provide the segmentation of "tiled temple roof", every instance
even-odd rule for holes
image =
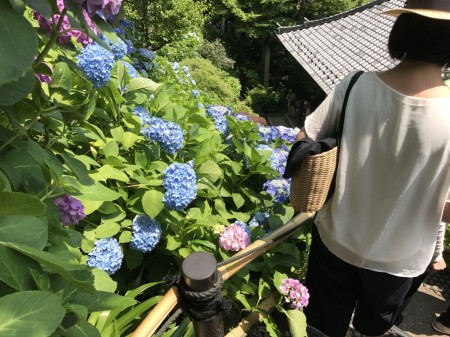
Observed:
[[[405,0],[375,0],[368,4],[340,14],[319,20],[305,22],[302,26],[280,27],[277,36],[286,48],[301,65],[312,77],[324,91],[327,95],[334,86],[342,80],[345,75],[354,70],[381,71],[393,66],[397,62],[390,58],[387,49],[387,43],[389,32],[395,19],[390,16],[379,14],[385,10],[404,6]]]

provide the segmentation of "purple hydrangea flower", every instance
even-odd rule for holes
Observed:
[[[250,238],[248,234],[245,229],[240,226],[236,224],[232,224],[226,228],[220,235],[219,240],[219,246],[223,249],[229,251],[239,251],[247,247],[250,243]]]
[[[309,294],[308,290],[305,286],[301,284],[299,280],[294,279],[290,278],[285,278],[282,282],[281,286],[279,288],[282,295],[284,295],[284,298],[287,303],[291,303],[291,308],[296,310],[300,310],[307,306],[309,301]]]
[[[118,271],[121,266],[123,258],[123,252],[119,243],[115,238],[105,238],[97,241],[95,243],[93,251],[88,254],[89,256],[87,263],[90,267],[94,268],[98,268],[106,272],[111,275]]]
[[[132,226],[133,231],[132,238],[130,243],[130,247],[136,250],[143,252],[150,252],[156,245],[160,240],[162,231],[161,226],[157,221],[152,219],[146,215],[138,215],[133,219]]]
[[[54,203],[59,210],[61,221],[66,226],[73,224],[77,224],[81,220],[85,218],[84,207],[81,201],[67,194],[54,199]]]
[[[274,202],[278,203],[282,203],[287,199],[288,199],[290,192],[290,179],[274,178],[276,179],[271,179],[265,182],[263,186],[263,190],[264,188],[270,195],[274,196]]]
[[[163,201],[168,208],[180,211],[184,210],[197,196],[197,186],[196,175],[193,167],[195,162],[191,161],[185,164],[183,163],[173,163],[167,167],[163,174],[164,179],[163,184],[166,191],[164,196]]]
[[[104,15],[104,17],[108,18],[112,15],[118,14],[121,4],[122,0],[71,0],[78,3],[82,5],[87,11],[90,17],[99,12]]]
[[[110,52],[104,48],[97,44],[92,44],[84,48],[82,52],[78,58],[78,64],[81,68],[87,77],[92,83],[95,88],[100,88],[105,86],[109,81],[111,77],[111,72],[113,67],[114,61],[114,55]]]

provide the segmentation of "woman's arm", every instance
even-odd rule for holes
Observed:
[[[442,222],[446,223],[450,223],[450,201],[447,201],[445,204],[443,213],[442,218]]]

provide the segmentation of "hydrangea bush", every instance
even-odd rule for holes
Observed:
[[[10,325],[0,325],[0,335],[11,335],[11,328],[17,336],[27,336],[30,323],[35,321],[36,336],[128,336],[135,330],[142,318],[160,299],[167,287],[162,281],[165,276],[178,274],[181,261],[195,251],[208,251],[221,261],[289,221],[295,213],[288,201],[288,181],[281,178],[285,163],[285,156],[298,130],[258,125],[225,102],[211,101],[197,89],[189,69],[139,45],[125,34],[131,24],[123,19],[115,30],[108,22],[109,15],[117,14],[121,0],[47,0],[41,1],[24,1],[25,11],[13,1],[0,1],[0,31],[5,32],[0,78],[0,261],[5,268],[0,268],[0,312],[11,313]],[[223,284],[223,295],[235,302],[233,312],[226,317],[226,327],[234,326],[246,311],[257,310],[260,301],[279,289],[276,274],[301,278],[306,258],[307,233],[301,228],[296,234],[242,270],[239,277],[228,280]],[[171,327],[181,336],[188,332],[189,323]],[[276,326],[266,313],[265,322],[276,332]]]

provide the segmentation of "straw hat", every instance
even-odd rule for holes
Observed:
[[[383,14],[391,15],[396,17],[403,13],[412,13],[424,16],[435,19],[450,20],[450,0],[407,0],[404,8],[398,8],[384,11]]]

